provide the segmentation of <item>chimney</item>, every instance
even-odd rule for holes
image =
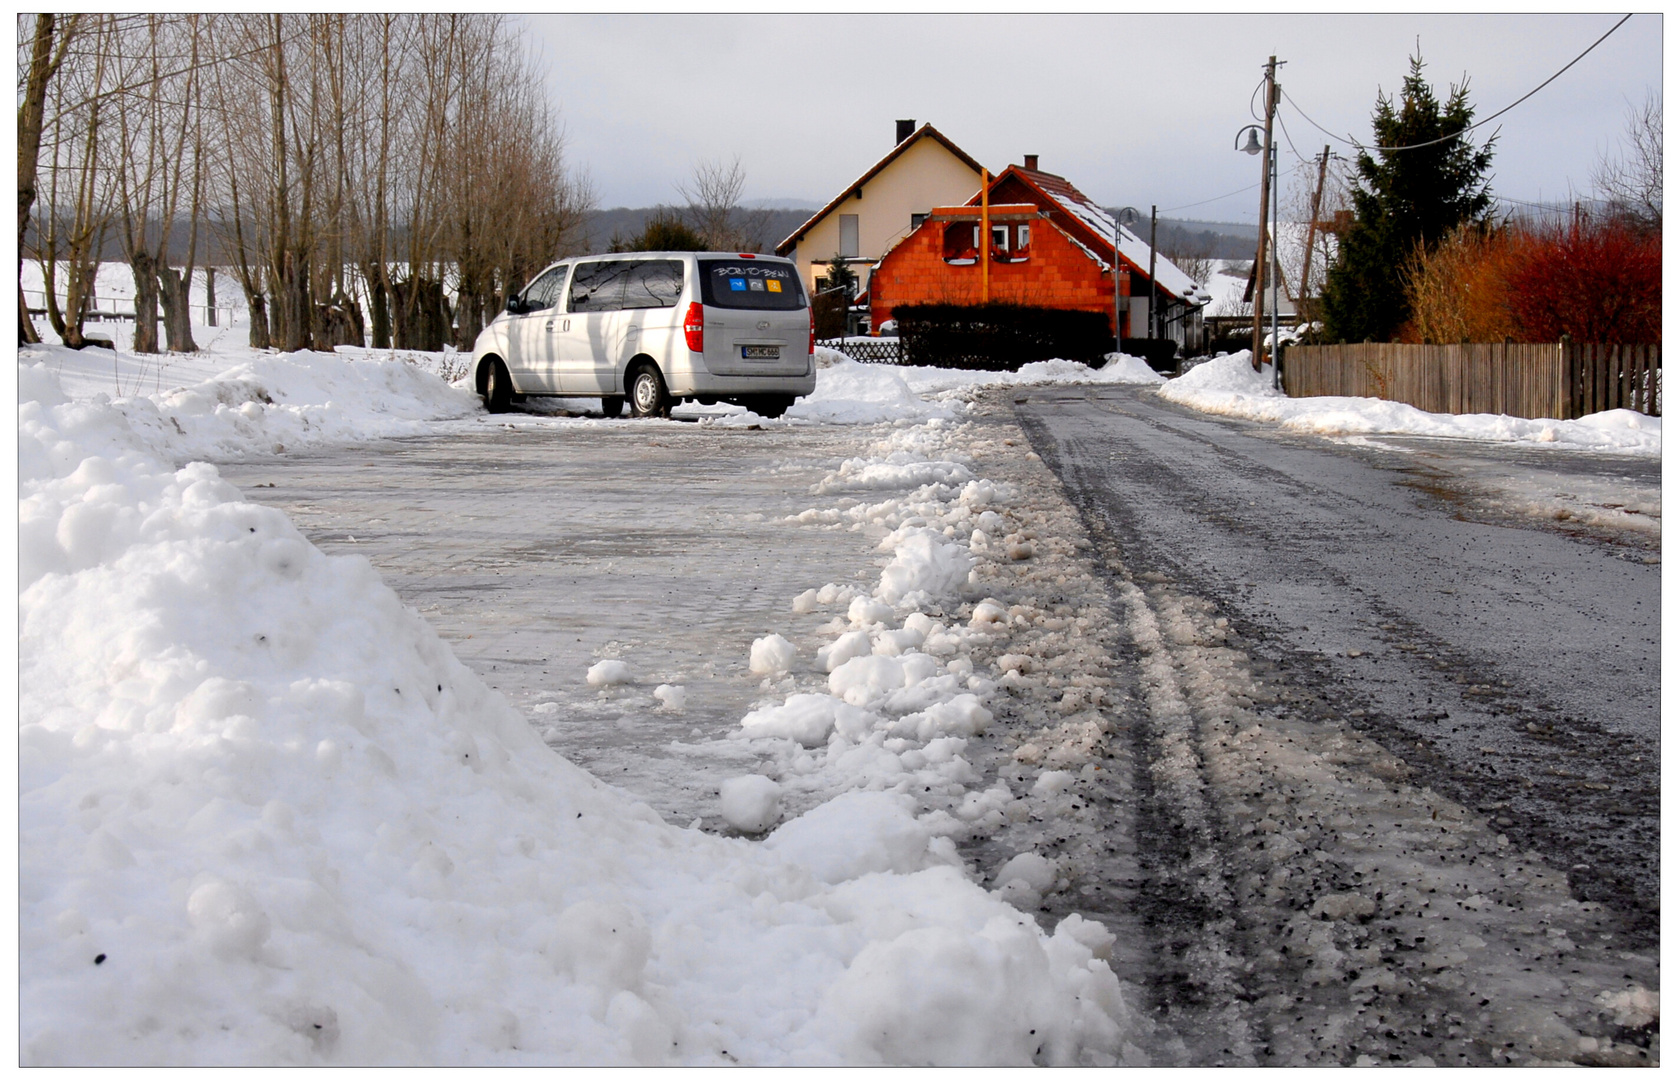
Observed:
[[[916,129],[916,124],[914,120],[910,119],[898,119],[896,122],[896,144],[898,145],[910,137]]]
[[[1038,171],[1039,154],[1026,154],[1024,157],[1024,169],[1031,171]]]

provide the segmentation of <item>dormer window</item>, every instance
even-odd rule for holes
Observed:
[[[977,262],[980,224],[967,221],[948,222],[944,227],[943,242],[943,259],[951,265],[973,265]]]
[[[1028,223],[992,224],[991,257],[994,261],[1011,263],[1027,261],[1029,257],[1030,227]]]

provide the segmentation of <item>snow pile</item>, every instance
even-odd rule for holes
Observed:
[[[1408,405],[1374,398],[1322,397],[1291,399],[1272,388],[1272,368],[1260,374],[1252,368],[1248,350],[1203,363],[1158,389],[1160,397],[1206,412],[1277,423],[1292,430],[1325,435],[1401,434],[1542,445],[1647,456],[1661,455],[1661,419],[1626,410],[1613,410],[1572,420],[1526,419],[1491,414],[1455,415],[1427,413]]]
[[[843,358],[818,371],[815,393],[798,399],[785,413],[788,418],[831,424],[869,424],[953,417],[954,411],[948,407],[927,402],[918,396],[895,367],[880,365],[865,365]]]
[[[1008,820],[1016,799],[1003,780],[977,791],[979,777],[964,752],[993,719],[985,703],[997,684],[978,674],[971,653],[1006,636],[1004,606],[982,595],[974,548],[985,550],[1007,530],[1002,512],[1014,495],[1006,486],[975,477],[970,463],[948,453],[958,434],[943,421],[894,428],[866,457],[849,459],[812,488],[816,496],[864,490],[883,501],[807,511],[791,520],[882,530],[879,581],[871,591],[830,583],[796,597],[791,606],[798,611],[838,610],[825,629],[834,639],[814,651],[814,677],[789,668],[775,688],[783,700],[762,705],[744,717],[735,735],[766,758],[787,795],[824,800],[839,792],[895,792],[918,817],[934,850],[956,864],[953,842]],[[977,613],[964,623],[953,614],[973,603]]]
[[[136,401],[68,403],[46,371],[20,364],[20,1059],[31,1064],[659,1064],[1109,1064],[1121,1059],[1132,1020],[1108,964],[1110,933],[1072,916],[1051,934],[968,879],[939,816],[909,819],[904,801],[847,801],[791,821],[767,844],[680,829],[556,756],[359,558],[324,556],[279,511],[248,503],[207,464],[166,465],[201,444],[248,453],[264,438],[335,430],[331,407],[308,399],[330,376],[306,356],[195,390],[204,411],[154,414],[203,420],[171,435]],[[851,759],[850,774],[935,773],[958,783],[962,738],[933,732],[975,729],[986,685],[956,653],[968,633],[932,610],[901,619],[909,634],[872,649],[877,671],[837,666],[865,724],[833,697],[831,756]],[[781,811],[774,781],[757,776],[724,791],[736,829],[769,828]],[[967,486],[931,485],[916,497],[942,521],[968,528]],[[974,820],[1007,804],[1001,792],[972,793]],[[252,434],[219,413],[253,404]],[[400,389],[402,377],[376,370],[359,385]],[[260,384],[273,402],[218,397]],[[921,578],[920,604],[953,580]],[[659,686],[659,701],[678,710],[681,688]]]
[[[108,402],[132,433],[156,456],[179,462],[196,459],[227,460],[324,444],[421,433],[430,421],[478,415],[482,410],[474,396],[405,361],[372,355],[352,360],[337,354],[303,352],[279,355],[247,354],[252,358],[196,384]],[[64,354],[83,364],[88,358],[60,346],[35,346],[20,350],[20,361],[39,365],[43,372],[68,361]],[[102,394],[90,396],[88,407],[96,410],[109,399]]]
[[[963,402],[985,387],[1081,384],[1151,384],[1164,380],[1140,358],[1113,353],[1105,366],[1097,370],[1079,362],[1055,359],[1023,365],[1018,372],[993,372],[859,363],[831,350],[822,350],[815,392],[795,403],[785,415],[795,420],[834,424],[870,424],[957,418]]]

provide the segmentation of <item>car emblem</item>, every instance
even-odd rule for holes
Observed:
[[[768,320],[761,320],[756,325],[758,330],[766,330],[769,328],[770,324]]]

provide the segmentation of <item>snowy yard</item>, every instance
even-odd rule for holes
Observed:
[[[436,376],[458,374],[457,355],[255,354],[234,345],[235,326],[192,359],[41,347],[20,350],[20,1058],[26,1064],[1145,1064],[1158,1058],[1154,1026],[1118,973],[1138,949],[1121,912],[1133,763],[1103,739],[1134,704],[1111,680],[1113,604],[1145,656],[1142,703],[1182,697],[1170,660],[1216,632],[1186,600],[1148,601],[1132,582],[1114,595],[1086,568],[1080,529],[1041,463],[996,426],[989,387],[1162,381],[1130,357],[1096,371],[1058,360],[1006,375],[864,366],[826,355],[818,391],[774,422],[726,406],[686,411],[706,434],[809,438],[821,454],[785,460],[784,514],[716,525],[769,544],[817,535],[846,570],[772,599],[784,619],[708,658],[744,697],[689,724],[711,693],[698,661],[666,670],[594,641],[559,695],[495,689],[358,555],[326,555],[281,510],[246,499],[216,468],[392,438],[540,433],[652,439],[690,424],[599,421],[578,400],[490,419],[472,396]],[[1659,455],[1660,423],[1631,413],[1564,422],[1428,416],[1383,402],[1279,398],[1239,356],[1204,365],[1157,392],[1190,407],[1344,437],[1393,432]],[[604,709],[613,721],[689,731],[672,753],[721,782],[676,795],[671,771],[599,777],[569,762],[551,730]],[[1439,818],[1435,797],[1333,788],[1330,813]],[[1258,729],[1235,738],[1260,744],[1272,769],[1310,773],[1302,751]],[[1496,938],[1465,917],[1425,955],[1469,952]],[[1656,994],[1629,984],[1606,1004],[1628,1024],[1656,1011]],[[1552,880],[1533,871],[1516,888],[1558,911]],[[1320,897],[1334,919],[1361,914],[1353,893]],[[1460,818],[1461,844],[1496,843]],[[1195,659],[1192,678],[1213,678],[1218,660]]]

